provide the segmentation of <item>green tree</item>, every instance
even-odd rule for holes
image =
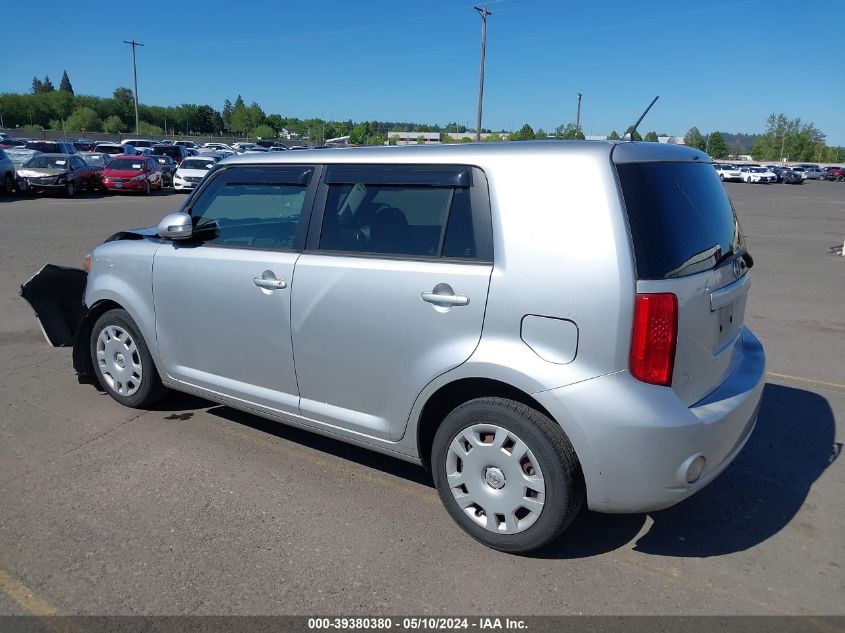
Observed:
[[[229,130],[230,128],[230,124],[229,122],[233,107],[231,101],[225,98],[222,111],[222,118],[224,126],[224,129]]]
[[[653,131],[650,131],[645,135],[644,140],[647,142],[659,142],[659,139],[657,133]]]
[[[262,124],[257,126],[250,131],[249,136],[254,138],[269,139],[273,139],[277,138],[276,134],[272,127],[265,124]]]
[[[102,123],[96,111],[89,107],[82,107],[74,110],[64,123],[67,130],[73,131],[96,132],[102,130]]]
[[[35,76],[34,76],[32,80],[32,85],[31,90],[32,94],[39,94],[43,92],[43,82]]]
[[[613,130],[609,136],[608,135],[607,140],[619,140],[620,138],[619,134],[614,130]]]
[[[577,129],[574,123],[567,123],[566,125],[562,124],[557,127],[555,131],[555,137],[559,139],[572,140],[585,140],[585,136],[581,131]]]
[[[102,127],[103,131],[110,133],[119,133],[125,131],[126,127],[122,120],[118,116],[114,115],[110,115],[104,120]]]
[[[51,81],[46,74],[43,81],[42,92],[46,93],[49,92],[54,92],[55,88]]]
[[[163,129],[160,127],[150,122],[141,120],[139,123],[139,130],[141,135],[148,136],[159,136],[163,135]]]
[[[726,159],[728,155],[728,149],[727,145],[719,131],[715,131],[710,136],[708,140],[709,154],[712,158],[721,159]]]
[[[535,135],[533,128],[526,122],[519,131],[510,134],[510,140],[518,141],[521,140],[529,140],[534,139]]]
[[[687,146],[698,150],[705,151],[706,149],[706,141],[699,131],[697,127],[692,127],[684,137],[684,141]]]
[[[284,122],[282,118],[279,114],[271,114],[266,117],[265,122],[268,125],[277,133],[281,131],[284,127]]]
[[[69,93],[72,95],[74,94],[74,90],[67,74],[66,70],[65,70],[62,77],[59,90],[65,92]]]

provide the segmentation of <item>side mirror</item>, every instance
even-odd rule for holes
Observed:
[[[193,225],[191,216],[185,213],[178,212],[167,215],[163,218],[158,225],[157,230],[157,235],[166,239],[179,240],[189,238],[192,234]]]

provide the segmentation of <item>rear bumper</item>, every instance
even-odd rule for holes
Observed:
[[[620,513],[653,511],[674,505],[704,487],[725,469],[742,449],[755,426],[765,379],[765,355],[759,340],[746,328],[742,328],[739,361],[726,381],[707,397],[692,406],[686,406],[671,389],[641,383],[625,371],[534,395],[562,424],[570,436],[581,461],[587,488],[588,506],[595,511]],[[688,467],[700,455],[706,460],[703,472],[692,484],[687,481]]]

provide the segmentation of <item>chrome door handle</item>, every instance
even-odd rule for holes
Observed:
[[[422,300],[428,303],[452,306],[465,306],[469,304],[470,300],[466,295],[458,294],[440,294],[433,292],[423,292],[421,295]]]
[[[253,283],[260,288],[268,290],[283,289],[287,287],[286,281],[273,278],[257,277],[253,277]]]

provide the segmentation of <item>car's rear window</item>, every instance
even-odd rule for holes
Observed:
[[[151,151],[151,155],[165,155],[177,158],[181,156],[181,151],[179,146],[168,146],[154,146]]]
[[[744,248],[743,238],[732,205],[716,172],[709,163],[685,163],[648,162],[621,164],[617,166],[632,238],[638,279],[662,279],[689,275],[713,268],[728,254]]]

